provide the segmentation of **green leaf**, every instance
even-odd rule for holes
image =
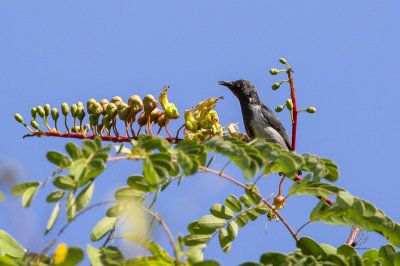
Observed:
[[[325,253],[329,255],[329,254],[336,255],[337,253],[337,249],[334,247],[328,244],[319,244],[319,245],[325,252]]]
[[[190,234],[184,237],[185,245],[189,246],[193,246],[206,243],[210,238],[211,236],[208,234]]]
[[[21,201],[22,201],[22,205],[26,208],[28,208],[30,206],[31,202],[33,199],[35,195],[38,188],[39,187],[30,187],[23,193]]]
[[[232,209],[227,208],[224,206],[220,204],[213,204],[211,208],[210,209],[211,214],[218,218],[227,219],[233,218],[234,214],[231,210]]]
[[[253,193],[253,191],[257,193],[259,193],[259,192],[258,188],[251,183],[249,183],[245,185],[251,189],[249,190],[245,189],[245,193],[246,193],[249,199],[252,203],[252,204],[257,205],[260,203],[260,199],[257,195]]]
[[[128,178],[127,183],[131,188],[141,191],[146,192],[152,191],[145,179],[144,176],[140,175],[133,175]]]
[[[73,160],[76,160],[82,158],[82,153],[79,146],[72,142],[70,142],[66,144],[65,148],[67,152]]]
[[[270,209],[265,203],[261,203],[263,204],[260,204],[253,210],[259,214],[263,214],[262,215],[267,213]]]
[[[247,218],[245,213],[241,213],[241,214],[237,216],[236,220],[236,224],[237,223],[239,227],[243,227],[247,224],[248,220],[248,218]]]
[[[119,217],[126,213],[128,210],[129,212],[128,205],[125,203],[119,203],[111,207],[107,210],[106,215],[108,217]]]
[[[65,261],[59,264],[56,265],[58,266],[73,266],[78,264],[84,257],[84,253],[82,249],[78,247],[69,247],[68,250],[67,256],[65,259]]]
[[[96,152],[99,148],[95,143],[95,142],[88,140],[84,140],[82,144],[82,149],[84,157],[87,158],[92,154]]]
[[[294,178],[297,173],[298,168],[296,162],[296,160],[288,153],[281,153],[281,154],[278,158],[277,163],[278,161],[281,170],[284,174],[286,176],[290,178]]]
[[[161,181],[160,180],[157,172],[154,166],[149,157],[146,157],[143,163],[143,174],[149,185],[154,186],[158,185]]]
[[[68,190],[73,190],[77,187],[76,186],[75,182],[73,178],[69,176],[58,176],[53,180],[53,184],[57,187],[61,189]]]
[[[65,192],[60,190],[55,190],[57,191],[54,191],[47,196],[46,201],[49,202],[56,202],[62,198],[63,196],[64,198]]]
[[[38,182],[23,182],[25,183],[20,183],[15,185],[11,190],[12,195],[15,196],[22,196],[26,190],[32,187],[37,187],[41,184]]]
[[[119,218],[113,217],[105,217],[102,219],[96,224],[91,233],[90,239],[95,242],[100,240],[113,228],[116,223],[118,219]]]
[[[337,255],[331,254],[324,259],[324,262],[330,262],[334,265],[341,266],[345,266],[349,265],[343,258]],[[330,265],[332,264],[328,264],[326,265]]]
[[[346,191],[339,191],[339,192],[336,199],[337,204],[344,209],[350,208],[353,205],[354,201],[353,197]]]
[[[100,258],[101,254],[100,249],[96,248],[89,244],[87,244],[87,252],[92,265],[96,265],[102,266],[102,264]]]
[[[26,250],[11,236],[6,232],[2,230],[0,230],[0,252],[3,252],[8,255],[12,257],[18,258],[22,258],[26,254]]]
[[[225,224],[225,220],[223,219],[218,218],[212,215],[206,215],[199,219],[198,224],[198,226],[202,232],[207,233],[211,233],[213,232]]]
[[[75,219],[76,215],[76,201],[73,193],[71,192],[69,192],[67,200],[66,208],[67,218],[68,222],[72,222]]]
[[[106,246],[108,247],[104,247],[100,248],[100,260],[104,266],[105,265],[121,266],[125,265],[125,260],[124,256],[120,250],[116,247],[112,246]]]
[[[193,247],[189,247],[185,253],[186,259],[187,257],[187,262],[191,265],[196,264],[194,263],[202,262],[203,260],[203,253],[199,248],[199,246],[191,246]]]
[[[193,264],[193,266],[220,266],[220,263],[214,260],[207,260],[197,263]]]
[[[60,208],[61,203],[59,201],[54,207],[47,224],[45,234],[47,234],[53,227],[57,219],[59,214]]]
[[[219,239],[220,245],[224,253],[228,253],[230,251],[231,247],[231,243],[232,239],[229,236],[227,230],[226,230],[223,228],[222,228],[219,233]]]
[[[268,252],[261,255],[260,262],[266,265],[271,264],[274,266],[276,266],[284,264],[286,260],[286,255],[281,253],[275,252]]]
[[[325,167],[327,171],[326,177],[323,177],[329,181],[333,182],[337,180],[339,176],[338,167],[332,160],[324,158],[321,158],[321,159],[324,163]]]
[[[320,218],[321,213],[325,211],[329,206],[330,205],[326,203],[326,198],[321,198],[321,199],[318,204],[314,207],[310,215],[310,221],[319,220]]]
[[[233,240],[237,237],[238,231],[239,229],[237,224],[233,220],[228,223],[227,230],[229,237]]]
[[[46,156],[49,161],[57,165],[63,169],[64,169],[68,168],[71,164],[71,162],[69,158],[65,155],[56,151],[49,151]]]
[[[343,256],[348,262],[352,256],[358,256],[358,254],[356,250],[351,246],[347,244],[342,244],[337,250],[337,254]]]
[[[396,250],[390,245],[385,245],[381,247],[379,251],[379,256],[382,260],[382,265],[393,265],[394,263],[396,252]]]
[[[142,197],[143,193],[129,187],[125,187],[118,189],[115,193],[115,199],[118,201],[130,201],[135,202],[139,200]]]
[[[312,255],[318,259],[320,259],[326,257],[327,255],[323,249],[313,240],[311,238],[305,237],[301,237],[297,242],[297,247],[301,249],[304,255]]]
[[[76,210],[79,211],[84,209],[89,203],[92,197],[94,189],[94,182],[92,182],[82,190],[78,195],[76,199]]]
[[[231,194],[226,198],[225,203],[228,208],[235,212],[239,212],[242,211],[242,207],[241,203],[237,197]]]
[[[251,207],[251,203],[249,199],[246,195],[242,195],[240,198],[240,200],[243,204],[245,208],[249,208]]]
[[[186,175],[191,175],[197,172],[197,170],[199,166],[199,162],[194,158],[189,156],[182,151],[178,149],[177,148],[178,153],[177,154],[177,158],[179,163],[183,170],[183,173]]]
[[[379,251],[376,249],[371,249],[367,251],[361,257],[364,262],[364,264],[369,265],[371,265],[379,259]]]

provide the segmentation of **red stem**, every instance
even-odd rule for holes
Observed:
[[[293,112],[292,131],[292,145],[291,150],[294,151],[295,151],[296,138],[297,124],[297,117],[298,113],[297,108],[295,95],[295,91],[294,87],[293,80],[291,72],[292,72],[291,68],[290,67],[287,71],[289,82],[291,90],[291,98],[293,105]]]

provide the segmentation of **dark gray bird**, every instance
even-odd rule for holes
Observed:
[[[263,104],[260,100],[256,89],[250,81],[244,80],[237,80],[232,82],[224,81],[220,81],[219,84],[228,87],[239,100],[241,107],[244,124],[247,134],[251,139],[256,138],[264,139],[269,142],[275,143],[281,146],[285,150],[291,150],[291,141],[285,129],[278,118],[273,111]]]

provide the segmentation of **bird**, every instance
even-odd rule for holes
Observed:
[[[233,94],[237,97],[240,103],[245,129],[250,139],[259,138],[280,145],[282,149],[287,151],[291,150],[291,141],[284,127],[274,112],[261,102],[256,89],[254,85],[249,81],[240,79],[242,80],[230,81],[220,81],[219,84],[230,89]]]

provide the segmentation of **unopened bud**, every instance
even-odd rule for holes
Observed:
[[[85,124],[84,127],[84,131],[87,132],[90,130],[90,125],[89,124]]]
[[[140,116],[138,117],[137,122],[140,126],[142,126],[146,125],[147,121],[148,121],[148,117],[146,115],[145,117],[145,112],[142,112]]]
[[[111,99],[111,103],[113,103],[118,107],[119,104],[123,102],[121,97],[117,96],[116,96]]]
[[[275,90],[276,90],[280,87],[280,83],[275,83],[272,85],[272,89]]]
[[[37,115],[37,111],[36,107],[33,107],[31,110],[31,115],[34,120],[35,120]]]
[[[77,114],[78,106],[76,104],[72,104],[74,105],[71,105],[71,113],[72,117],[75,117],[73,118],[77,117],[78,113]]]
[[[160,127],[161,127],[165,126],[168,120],[164,113],[161,113],[163,114],[159,117],[157,122]]]
[[[278,105],[275,109],[276,112],[280,112],[285,108],[281,105]]]
[[[282,196],[282,195],[278,195],[274,198],[273,207],[274,205],[276,210],[282,209],[285,205],[286,201],[285,197]]]
[[[95,102],[96,104],[96,100],[92,98],[93,99],[89,99],[87,102],[87,110],[88,114],[92,114],[92,106]]]
[[[308,107],[306,110],[306,112],[311,113],[315,113],[316,112],[316,108],[314,107]]]
[[[43,118],[45,116],[45,112],[42,106],[37,106],[36,109],[39,116]]]
[[[276,75],[280,72],[276,69],[270,69],[269,71],[271,75]]]
[[[100,104],[103,110],[103,114],[105,115],[106,113],[106,109],[109,103],[110,102],[106,99],[102,99],[100,102]]]
[[[279,60],[281,64],[286,64],[287,66],[287,62],[284,58],[280,58]]]
[[[150,122],[152,122],[157,123],[157,122],[159,118],[162,114],[163,113],[160,109],[156,108],[150,113]]]
[[[89,117],[89,119],[90,125],[95,126],[99,123],[98,122],[99,117],[93,114],[92,113]]]
[[[124,103],[120,103],[117,109],[117,114],[118,112],[119,117],[121,120],[126,121],[129,115],[130,110],[128,105]]]
[[[83,106],[79,107],[78,106],[77,114],[77,118],[81,121],[84,119],[85,115],[85,111],[83,107]]]
[[[152,111],[157,107],[158,103],[158,102],[154,97],[153,95],[147,94],[143,99],[144,111],[149,114]]]
[[[107,106],[106,111],[108,116],[113,119],[116,116],[117,112],[117,108],[115,104],[113,103],[109,103]]]
[[[23,123],[23,119],[21,115],[18,113],[17,112],[14,116],[15,120],[20,123]]]
[[[45,104],[44,106],[45,116],[47,117],[50,113],[50,111],[51,109],[49,104]]]
[[[37,130],[41,130],[39,128],[39,124],[34,120],[33,119],[30,123],[33,128]]]
[[[78,103],[76,104],[78,108],[81,107],[83,108],[84,107],[82,102],[78,101],[80,102],[76,102]]]
[[[51,115],[53,120],[55,121],[59,118],[59,114],[57,108],[53,108],[51,111]]]
[[[67,103],[63,103],[61,106],[61,109],[64,116],[67,116],[70,110],[68,105]]]
[[[293,108],[293,103],[291,99],[287,99],[286,104],[288,110],[292,110]]]

